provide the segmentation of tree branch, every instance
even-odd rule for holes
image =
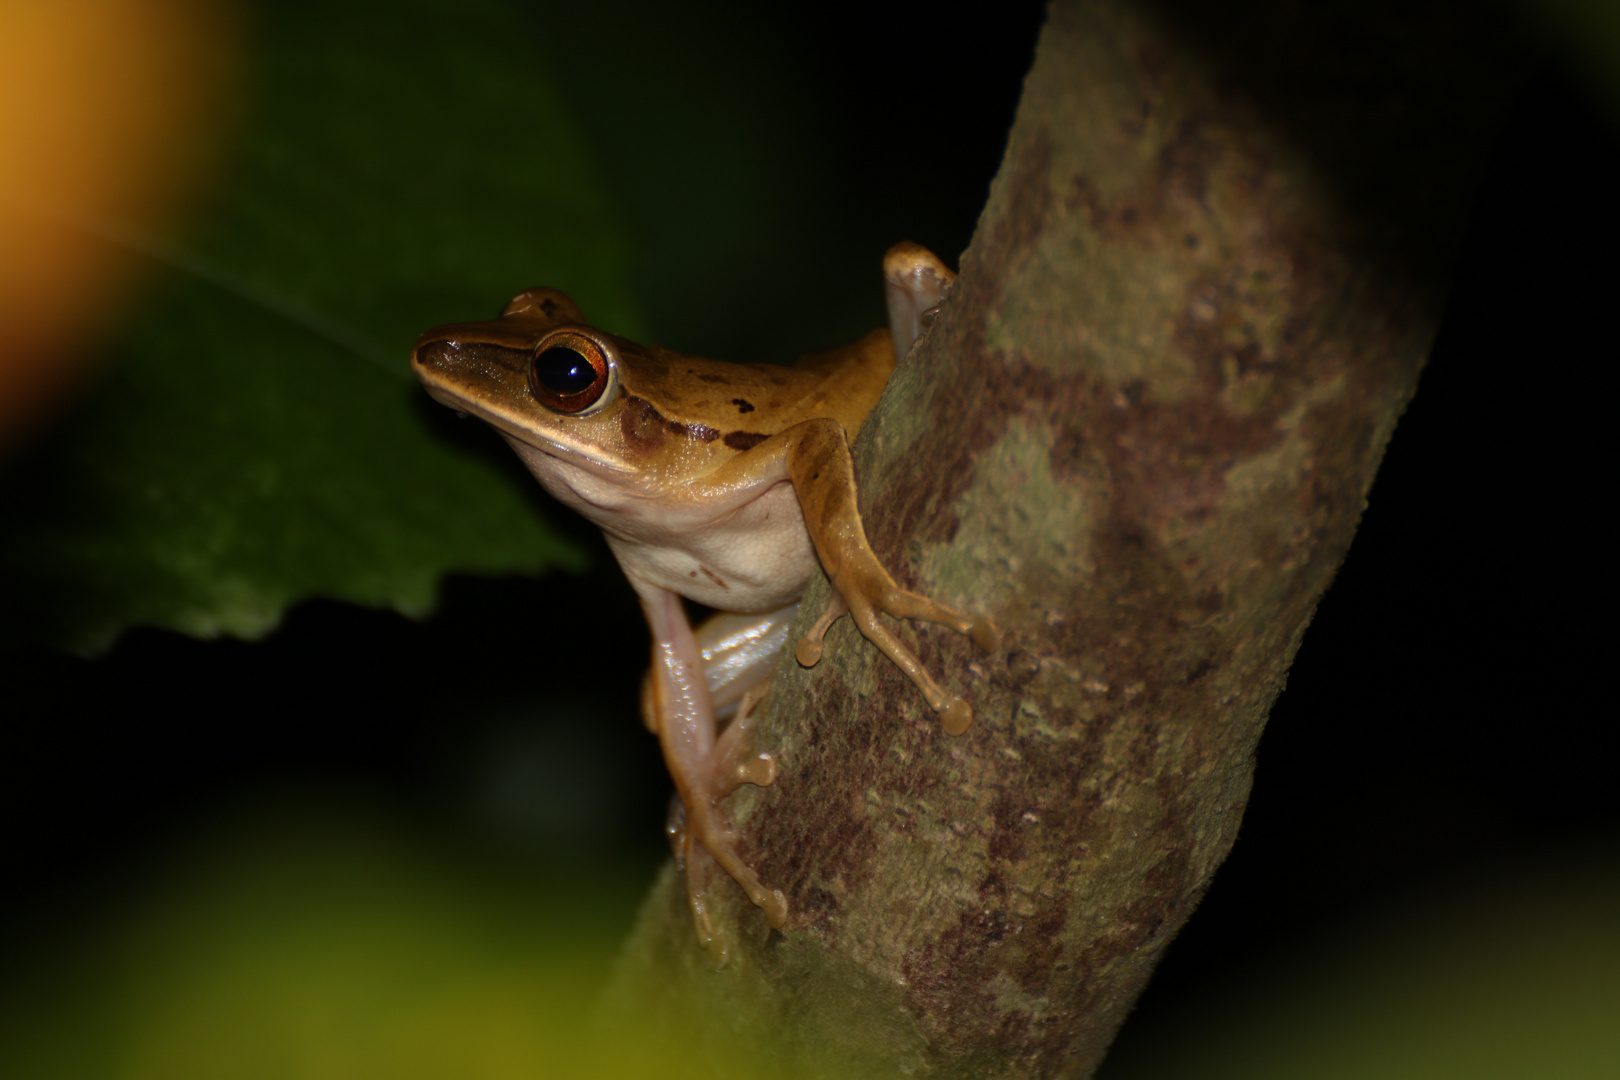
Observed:
[[[902,366],[856,447],[873,548],[904,584],[997,620],[1005,641],[995,656],[940,628],[905,628],[923,661],[973,704],[978,720],[963,737],[946,736],[909,683],[844,620],[829,636],[826,659],[812,671],[784,664],[754,739],[780,761],[779,782],[728,799],[746,857],[792,904],[788,926],[774,933],[736,890],[716,889],[735,955],[723,971],[707,971],[677,879],[667,873],[650,899],[610,997],[613,1016],[678,1048],[694,1074],[747,1075],[1083,1076],[1093,1071],[1157,961],[1231,848],[1250,787],[1256,742],[1314,609],[1345,554],[1380,457],[1433,339],[1462,191],[1506,79],[1478,51],[1442,49],[1402,67],[1451,31],[1431,12],[1386,26],[1372,5],[1250,5],[1234,28],[1186,38],[1206,16],[1199,4],[1164,12],[1119,0],[1061,0],[1050,13],[1003,163],[953,293],[930,333]],[[1345,77],[1299,91],[1314,56],[1283,56],[1261,71],[1242,52],[1330,33],[1349,10],[1371,43]],[[800,630],[827,599],[824,581],[807,595]],[[1447,88],[1418,101],[1399,95],[1416,83]]]

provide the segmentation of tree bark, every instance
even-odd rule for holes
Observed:
[[[903,627],[923,662],[976,709],[965,735],[947,736],[909,682],[843,619],[814,670],[784,662],[752,739],[780,762],[774,787],[742,790],[723,804],[762,880],[786,892],[792,916],[775,932],[736,889],[715,889],[734,955],[717,973],[696,944],[681,882],[667,871],[649,900],[609,995],[608,1017],[657,1047],[664,1075],[1067,1077],[1092,1073],[1157,961],[1231,848],[1250,788],[1256,743],[1313,611],[1345,554],[1381,455],[1433,340],[1468,177],[1511,71],[1434,9],[1387,18],[1375,4],[1148,5],[1117,0],[1060,0],[1052,8],[1001,167],[953,293],[865,426],[855,452],[869,539],[902,584],[997,621],[1004,641],[994,655],[939,627]],[[806,596],[800,633],[827,602],[824,580]],[[1345,55],[1322,46],[1348,24],[1361,34]]]

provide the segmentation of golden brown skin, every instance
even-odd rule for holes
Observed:
[[[746,755],[741,738],[798,605],[819,564],[832,583],[835,599],[795,651],[800,664],[815,664],[827,626],[843,613],[911,678],[952,735],[964,731],[973,719],[967,703],[941,689],[908,648],[879,620],[878,613],[939,623],[993,648],[994,627],[898,587],[868,546],[859,515],[849,443],[881,394],[896,363],[895,346],[922,333],[954,276],[926,249],[902,243],[885,256],[892,325],[841,348],[807,356],[791,367],[721,363],[630,342],[591,327],[565,293],[540,287],[517,295],[498,320],[441,326],[425,333],[413,352],[412,367],[435,400],[485,420],[499,430],[547,490],[600,526],[643,606],[653,637],[653,663],[643,698],[647,726],[657,733],[684,813],[676,831],[699,936],[719,963],[726,953],[707,912],[704,859],[714,859],[778,927],[788,916],[782,893],[765,887],[731,847],[716,803],[741,783],[770,784],[776,771],[769,754]],[[689,598],[721,612],[694,633],[679,598]],[[722,735],[715,717],[736,714]]]

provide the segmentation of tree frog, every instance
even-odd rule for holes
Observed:
[[[844,614],[913,681],[951,734],[963,733],[973,718],[968,704],[943,690],[878,615],[933,621],[994,649],[995,626],[898,587],[868,546],[859,514],[849,443],[880,396],[898,360],[924,331],[955,276],[935,255],[916,244],[901,243],[883,259],[891,327],[787,366],[722,363],[639,344],[593,328],[569,296],[551,287],[520,292],[496,320],[445,325],[425,332],[412,353],[412,367],[433,399],[493,425],[548,492],[598,525],[637,595],[651,630],[653,663],[643,691],[644,721],[658,735],[682,811],[672,829],[700,941],[720,951],[705,896],[708,857],[729,873],[776,928],[788,918],[787,902],[735,853],[717,803],[742,783],[771,784],[777,767],[769,754],[746,752],[743,737],[818,561],[834,587],[830,605],[794,650],[801,665],[817,663],[828,627]],[[685,597],[718,612],[694,631],[681,598]]]

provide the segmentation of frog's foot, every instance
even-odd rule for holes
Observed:
[[[968,636],[988,652],[996,648],[1000,637],[992,622],[985,618],[972,618],[925,597],[906,591],[885,580],[886,587],[867,593],[850,588],[850,599],[844,597],[841,587],[851,587],[841,574],[825,612],[795,648],[800,663],[811,667],[821,658],[824,635],[832,623],[848,612],[866,638],[879,647],[916,685],[931,708],[938,713],[948,734],[962,734],[973,722],[972,710],[963,699],[944,692],[913,652],[878,618],[880,610],[895,617],[934,622]]]
[[[655,722],[665,759],[676,788],[680,811],[671,815],[669,832],[688,882],[688,892],[698,936],[713,953],[717,949],[705,872],[715,863],[730,875],[775,928],[786,922],[787,904],[782,892],[765,888],[756,873],[738,856],[715,803],[721,794],[715,781],[716,764],[727,759],[719,752],[714,711],[705,663],[679,597],[665,590],[644,587],[638,588],[653,636],[653,671],[650,694],[643,703],[649,719]],[[765,765],[734,764],[734,771],[765,780]],[[755,657],[752,649],[742,651],[751,664]],[[758,616],[743,621],[757,625]],[[745,691],[738,686],[739,700]]]
[[[716,968],[725,964],[728,948],[715,926],[710,901],[717,866],[741,886],[754,904],[762,909],[771,928],[779,928],[785,923],[788,909],[786,899],[780,890],[766,889],[757,876],[736,854],[727,838],[711,827],[697,830],[677,798],[667,826],[679,870],[685,874],[688,902],[692,913],[696,935]],[[713,813],[704,813],[697,816],[711,826],[714,820]]]
[[[757,875],[735,852],[728,837],[720,827],[714,806],[704,806],[694,815],[677,794],[672,803],[666,822],[666,832],[679,869],[686,875],[688,896],[699,941],[713,954],[718,947],[712,944],[716,939],[708,898],[713,868],[718,865],[742,888],[752,903],[761,908],[771,928],[779,928],[785,923],[789,907],[781,890],[765,888]]]
[[[999,634],[988,619],[974,618],[898,586],[870,548],[858,510],[853,465],[845,433],[835,421],[815,419],[789,429],[788,466],[817,555],[832,584],[835,596],[809,633],[795,646],[798,662],[812,667],[821,657],[823,637],[831,623],[847,612],[860,630],[914,682],[951,734],[960,734],[972,723],[972,711],[963,700],[943,692],[912,652],[879,620],[880,611],[897,618],[931,621],[967,635],[986,650],[996,648]]]
[[[719,828],[718,816],[711,807],[705,806],[700,814],[688,816],[688,828],[713,860],[732,877],[748,896],[751,902],[762,909],[771,928],[780,928],[785,922],[788,910],[784,894],[779,890],[766,888],[757,875],[735,852],[728,837]]]

